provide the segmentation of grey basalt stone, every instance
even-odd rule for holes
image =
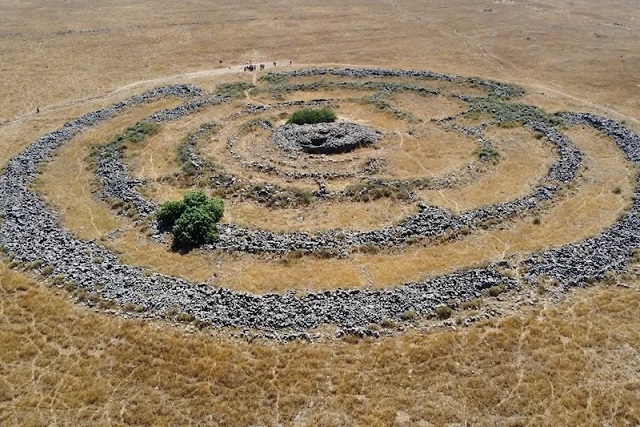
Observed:
[[[219,249],[252,253],[285,253],[293,251],[302,251],[306,253],[325,251],[341,256],[356,248],[365,246],[388,247],[404,245],[417,238],[429,238],[452,235],[461,230],[482,227],[492,222],[497,223],[538,209],[557,195],[559,190],[574,179],[582,162],[582,156],[569,139],[552,127],[536,122],[531,128],[545,136],[556,149],[558,158],[550,167],[544,180],[527,195],[512,201],[487,206],[455,215],[444,209],[433,207],[421,208],[417,214],[407,216],[397,225],[364,232],[338,229],[314,234],[304,232],[288,233],[279,233],[262,230],[243,228],[233,224],[219,224],[218,229],[220,238],[215,244],[203,246],[206,251]],[[134,187],[141,183],[128,175],[119,152],[108,151],[104,167],[98,169],[98,174],[105,189],[105,197],[114,197],[134,205],[143,219],[157,209],[155,202],[145,200]],[[175,107],[176,115],[170,117],[183,117],[192,109]],[[237,161],[242,163],[242,159],[233,152],[234,138],[227,142],[229,150]],[[252,166],[268,173],[273,167],[252,162]],[[291,104],[304,105],[304,100],[277,104],[287,106]],[[478,129],[460,129],[477,137]],[[480,144],[490,146],[490,142],[481,140]],[[317,178],[322,179],[323,175],[319,173]],[[199,105],[196,100],[190,103]],[[262,106],[268,110],[271,106]]]
[[[334,154],[345,153],[356,149],[374,144],[382,137],[382,133],[363,125],[347,122],[336,122],[332,123],[303,124],[305,125],[289,124],[278,127],[272,134],[272,141],[281,149],[291,154],[298,154],[302,152],[313,154]]]
[[[93,241],[78,239],[62,226],[46,205],[29,189],[38,168],[54,151],[82,130],[114,116],[128,107],[165,96],[195,96],[198,90],[185,86],[174,86],[154,90],[85,115],[38,139],[21,153],[10,160],[0,175],[0,243],[15,260],[21,262],[41,261],[78,288],[94,293],[121,306],[132,304],[142,307],[146,317],[163,318],[176,311],[189,314],[198,320],[222,327],[255,328],[265,330],[265,337],[279,339],[281,330],[290,328],[289,337],[310,337],[304,331],[326,324],[336,324],[346,333],[367,336],[362,328],[385,319],[401,319],[401,314],[412,311],[421,316],[432,316],[437,308],[453,300],[461,302],[479,297],[485,290],[497,285],[516,290],[518,281],[499,272],[506,266],[524,272],[522,278],[533,282],[541,276],[554,278],[564,286],[580,286],[591,280],[605,278],[608,273],[622,271],[628,263],[631,253],[640,246],[640,175],[636,181],[635,199],[629,211],[618,221],[597,236],[556,249],[542,251],[515,265],[493,264],[486,267],[458,271],[419,282],[409,283],[383,290],[333,290],[306,293],[303,297],[293,293],[255,295],[226,289],[155,273],[122,263],[114,253]],[[618,144],[630,162],[640,165],[640,137],[615,121],[590,114],[570,113],[565,115],[568,122],[592,127],[602,131]],[[435,223],[448,223],[451,216],[422,205],[425,216]],[[552,196],[555,187],[538,189],[532,199],[541,200]],[[571,177],[572,171],[566,174],[552,175],[550,179],[557,182]],[[579,160],[574,156],[566,156],[567,167],[572,168]],[[508,212],[510,207],[501,205],[498,210]],[[418,217],[413,227],[421,228]],[[388,238],[382,235],[374,237],[383,241]]]

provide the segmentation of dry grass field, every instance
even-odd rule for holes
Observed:
[[[79,306],[69,293],[22,269],[11,269],[6,258],[0,260],[0,426],[205,426],[640,426],[640,265],[620,277],[559,296],[553,288],[525,287],[521,293],[483,302],[497,316],[462,327],[462,321],[476,314],[474,308],[456,313],[451,321],[418,320],[378,339],[331,338],[331,330],[316,342],[279,343],[267,340],[248,342],[229,331],[131,318]],[[188,82],[212,91],[218,83],[253,79],[241,69],[248,60],[280,69],[324,65],[363,66],[421,69],[481,77],[519,84],[528,92],[520,101],[551,111],[589,111],[615,119],[640,133],[640,9],[634,1],[418,0],[282,1],[205,2],[35,0],[30,2],[0,1],[0,167],[39,136],[84,113],[163,84]],[[165,100],[129,110],[73,138],[43,169],[33,187],[78,238],[98,240],[126,262],[192,280],[258,293],[295,289],[300,292],[348,287],[380,288],[553,247],[593,236],[613,223],[629,206],[636,173],[612,142],[593,131],[574,126],[565,131],[586,157],[574,186],[541,212],[535,225],[529,216],[433,246],[418,244],[396,250],[354,254],[345,260],[192,252],[183,256],[147,239],[129,218],[118,216],[92,193],[93,173],[88,158],[92,146],[106,141],[135,122],[178,101]],[[492,170],[467,186],[419,193],[429,203],[459,212],[523,196],[537,183],[555,157],[550,147],[523,128],[489,130],[502,158]],[[322,230],[337,227],[368,229],[391,225],[416,207],[383,199],[363,206],[358,203],[280,209],[276,215],[263,216],[263,206],[245,200],[228,203],[226,221],[277,231]],[[351,120],[393,129],[382,149],[400,177],[444,173],[470,160],[473,143],[425,125],[420,140],[386,115],[347,103],[339,113]],[[246,102],[273,102],[264,92],[164,125],[161,132],[125,153],[133,175],[153,180],[177,170],[175,151],[181,140],[203,122],[214,121]],[[454,114],[462,107],[450,99],[434,102],[408,93],[394,97],[399,107],[417,111],[426,119]],[[146,195],[159,201],[175,198],[188,190],[153,182]],[[328,90],[289,94],[290,99],[364,95]],[[123,229],[117,237],[108,237],[113,229]]]

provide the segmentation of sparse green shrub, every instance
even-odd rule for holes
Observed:
[[[340,255],[338,251],[329,249],[321,249],[311,253],[310,255],[318,259],[327,259],[336,258]]]
[[[491,287],[487,289],[487,293],[492,297],[496,297],[501,294],[505,292],[507,290],[505,285],[501,284],[502,285],[496,285]]]
[[[291,115],[287,121],[288,124],[299,124],[297,125],[309,124],[333,122],[337,119],[335,112],[329,108],[325,107],[320,109],[304,109],[297,111]]]
[[[516,120],[510,120],[506,121],[503,121],[498,123],[498,127],[506,129],[510,129],[520,127],[522,126],[522,123]]]
[[[54,285],[60,285],[64,282],[65,278],[65,275],[63,274],[59,274],[52,277],[52,281]]]
[[[144,306],[139,304],[127,303],[123,306],[123,310],[126,311],[131,312],[135,312],[139,313],[144,311]]]
[[[367,254],[375,254],[379,253],[380,249],[378,246],[372,244],[368,244],[360,247],[359,248],[359,252]]]
[[[402,320],[407,321],[412,321],[416,319],[417,317],[417,313],[413,310],[409,310],[405,312],[400,316]]]
[[[41,274],[44,276],[48,276],[52,274],[54,270],[52,266],[46,266],[41,269]]]
[[[397,323],[390,319],[386,319],[386,318],[380,322],[380,326],[384,328],[391,329],[393,329],[397,327]]]
[[[180,312],[180,310],[176,307],[175,307],[171,306],[173,307],[168,307],[164,312],[164,316],[169,318],[177,316]]]
[[[174,247],[186,249],[214,242],[218,237],[216,225],[223,216],[224,205],[221,199],[209,197],[201,191],[187,193],[182,201],[170,201],[163,204],[156,215],[160,228],[164,230],[172,230]]]
[[[110,300],[100,299],[98,302],[98,307],[102,309],[114,309],[116,306],[116,302],[112,300]]]
[[[282,73],[267,73],[267,74],[260,77],[260,81],[261,80],[273,85],[285,83],[288,79],[288,76]]]
[[[437,317],[442,320],[447,319],[453,314],[453,310],[448,306],[444,305],[444,306],[437,307],[435,311]]]
[[[483,304],[482,299],[478,298],[476,298],[471,300],[461,303],[460,307],[465,310],[478,310],[482,305]]]
[[[216,94],[220,96],[224,96],[235,97],[243,95],[245,91],[256,87],[252,84],[247,82],[232,82],[230,83],[225,83],[217,85],[216,90]]]
[[[298,249],[287,253],[287,258],[292,259],[299,259],[303,257],[304,255],[304,251],[300,249]]]
[[[313,198],[310,192],[306,191],[296,191],[295,193],[296,201],[300,204],[304,205],[308,205],[312,202]]]
[[[470,100],[470,109],[466,115],[473,113],[477,113],[490,116],[498,121],[498,126],[503,127],[513,127],[540,122],[552,125],[558,125],[564,123],[564,119],[560,116],[555,115],[551,115],[534,106],[505,101],[502,97],[488,96],[486,97],[480,97]]]
[[[141,122],[131,127],[126,130],[122,137],[123,142],[131,141],[132,142],[141,142],[148,136],[155,135],[159,130],[161,126],[157,123],[145,122]]]
[[[534,225],[540,225],[541,223],[541,221],[540,217],[537,216],[533,218],[533,221],[532,221]]]
[[[182,322],[190,322],[194,320],[195,318],[194,316],[188,313],[182,312],[176,316],[176,320]]]
[[[613,189],[613,193],[616,194],[620,194],[622,193],[622,189],[620,187],[616,187]]]
[[[36,260],[34,261],[29,263],[24,267],[28,270],[33,270],[39,268],[44,262],[41,260]]]
[[[475,151],[475,153],[478,157],[480,160],[485,161],[496,162],[500,159],[500,155],[498,151],[495,149],[491,147],[483,147]]]

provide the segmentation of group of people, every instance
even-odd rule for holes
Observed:
[[[247,72],[251,72],[256,71],[259,67],[259,70],[264,70],[266,67],[266,65],[261,63],[262,64],[257,65],[253,64],[251,62],[245,66],[244,67],[244,71]],[[277,66],[277,64],[274,60],[273,64],[273,68]],[[292,61],[289,61],[289,65],[292,65]]]

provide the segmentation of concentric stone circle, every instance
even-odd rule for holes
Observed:
[[[464,301],[479,297],[483,290],[496,285],[516,289],[521,281],[533,283],[541,276],[551,277],[566,287],[579,286],[625,268],[633,251],[640,246],[640,177],[636,178],[635,196],[631,209],[616,222],[597,236],[556,249],[541,251],[521,261],[506,261],[480,268],[459,271],[430,279],[420,283],[406,283],[387,290],[340,290],[309,293],[301,297],[293,293],[256,295],[214,287],[156,273],[149,274],[142,269],[122,263],[114,253],[94,241],[79,240],[61,225],[56,217],[29,187],[42,163],[80,131],[109,119],[127,108],[164,97],[181,97],[189,99],[182,106],[156,113],[147,120],[156,122],[174,120],[207,106],[228,101],[225,97],[210,96],[191,85],[175,85],[158,88],[103,109],[88,113],[41,137],[10,161],[0,176],[0,243],[8,254],[21,263],[40,261],[51,268],[54,274],[63,274],[77,285],[119,305],[133,304],[143,307],[146,316],[165,318],[168,309],[177,309],[197,320],[217,326],[255,328],[274,332],[286,329],[303,332],[327,323],[368,332],[367,325],[411,311],[428,316],[449,299]],[[332,240],[332,232],[316,235],[305,233],[281,234],[242,229],[232,225],[221,226],[221,240],[217,248],[250,251],[311,250],[335,246],[341,249],[369,243],[396,245],[406,243],[407,234],[432,235],[475,221],[491,218],[503,219],[522,210],[532,209],[552,197],[568,182],[574,178],[581,160],[580,152],[549,122],[531,120],[526,124],[542,134],[557,147],[559,160],[552,165],[544,182],[525,198],[495,206],[482,208],[454,218],[448,212],[425,205],[420,205],[420,212],[394,227],[346,236],[342,232],[339,242]],[[141,196],[134,187],[140,183],[131,179],[116,150],[102,157],[98,171],[105,193],[134,204],[137,211],[150,216],[158,205]],[[592,127],[604,133],[616,143],[631,163],[640,165],[640,137],[613,120],[587,113],[564,113],[561,118],[568,123]],[[373,78],[389,75],[454,80],[459,77],[426,72],[368,69],[297,70],[289,74],[313,76],[329,74]],[[498,97],[517,93],[517,89],[509,85],[478,80],[474,83],[488,89]],[[515,278],[500,272],[506,267],[512,267],[522,275]]]
[[[544,136],[557,150],[558,160],[552,164],[543,180],[528,194],[518,199],[497,205],[487,206],[456,215],[444,209],[428,206],[423,203],[418,204],[418,213],[405,218],[397,225],[369,231],[353,231],[340,229],[314,234],[304,232],[290,233],[278,233],[262,230],[242,228],[232,224],[219,225],[220,239],[215,245],[204,246],[206,250],[220,249],[252,253],[285,253],[293,251],[303,251],[307,253],[326,251],[342,256],[356,248],[371,246],[388,248],[406,244],[418,238],[436,238],[454,234],[463,229],[471,229],[506,220],[538,209],[555,198],[563,187],[574,179],[582,161],[580,153],[570,141],[553,127],[541,122],[534,122],[530,126]],[[101,159],[99,170],[105,192],[105,198],[115,198],[134,205],[143,218],[157,210],[157,204],[142,197],[133,186],[139,183],[127,173],[117,151],[106,149]],[[177,107],[170,116],[175,119],[190,113],[193,109]],[[234,138],[227,142],[228,149],[233,150]],[[490,142],[480,139],[484,147],[490,147]],[[267,111],[270,106],[261,106],[258,110]],[[242,165],[243,161],[238,155],[233,156]],[[290,106],[291,102],[277,105],[277,107]],[[159,114],[155,114],[148,120],[155,121]],[[262,122],[258,122],[261,127],[271,128]],[[325,101],[313,101],[314,105]],[[303,174],[292,176],[299,178]]]

